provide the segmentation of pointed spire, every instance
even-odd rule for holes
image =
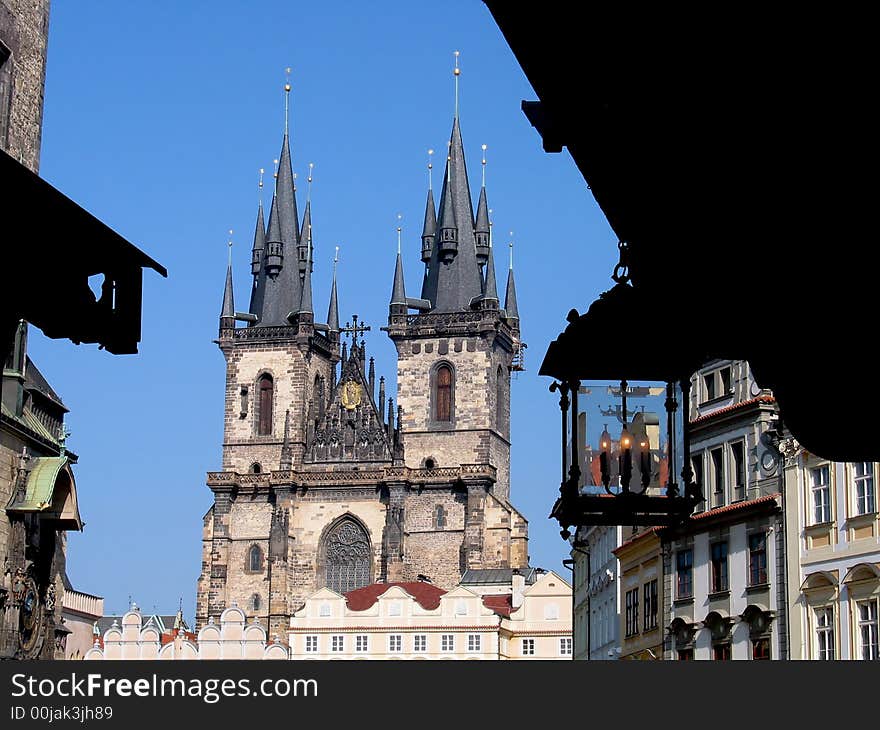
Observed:
[[[254,240],[252,252],[252,262],[251,271],[254,278],[249,307],[249,312],[259,317],[262,312],[262,306],[265,290],[266,235],[262,199],[261,194],[258,208],[258,212],[255,227]],[[263,169],[260,168],[260,189],[262,193],[262,181]]]
[[[421,261],[427,263],[431,260],[434,240],[436,234],[437,222],[435,210],[435,205],[432,190],[429,188],[427,196],[422,238],[422,246]]]
[[[513,241],[509,242],[510,255],[509,272],[508,276],[505,301],[504,307],[506,312],[507,318],[513,320],[519,320],[516,292],[514,279],[513,262]]]
[[[406,305],[406,299],[404,278],[402,261],[402,257],[399,251],[396,258],[396,263],[394,275],[393,286],[390,305],[402,305],[405,309]]]
[[[308,232],[308,237],[307,254],[305,262],[304,276],[302,284],[302,295],[299,310],[300,314],[309,314],[313,315],[312,290],[312,280],[311,271],[312,257],[311,234],[311,228],[309,225]],[[306,235],[305,228],[302,236]]]
[[[230,239],[228,242],[228,261],[225,285],[221,313],[221,329],[230,328],[234,328],[234,319],[235,313],[233,291],[232,250],[232,230],[229,231]]]
[[[439,204],[439,229],[436,233],[421,298],[430,301],[435,312],[468,311],[472,302],[482,294],[482,277],[476,257],[476,247],[473,210],[459,122],[457,118],[453,122],[446,173]]]
[[[340,332],[338,312],[337,289],[337,266],[339,258],[339,246],[336,246],[333,264],[333,275],[331,293],[327,319],[329,332]]]
[[[312,241],[310,199],[311,185],[313,178],[313,163],[309,163],[308,188],[308,192],[307,201],[297,247],[297,254],[299,273],[301,277],[306,273],[307,269],[306,264],[309,254],[309,249]]]
[[[385,379],[382,375],[379,380],[379,395],[378,410],[380,419],[384,416],[385,400],[386,395],[385,386]]]
[[[494,261],[494,254],[490,245],[487,260],[486,273],[483,300],[490,308],[498,308],[499,300],[497,290],[496,277]]]
[[[376,393],[375,386],[375,366],[374,357],[370,357],[369,362],[368,379],[370,390],[370,394],[371,400],[375,400]]]
[[[483,183],[479,198],[475,226],[475,236],[476,254],[477,262],[482,265],[486,263],[489,254],[490,240],[490,227],[486,191],[485,183],[486,147],[484,143],[482,146],[483,154],[482,162],[483,170]]]

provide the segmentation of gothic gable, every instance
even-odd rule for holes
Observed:
[[[340,377],[323,412],[319,413],[314,425],[310,424],[304,462],[361,462],[392,461],[392,448],[372,392],[364,375],[358,347],[353,345],[349,358],[342,365]]]

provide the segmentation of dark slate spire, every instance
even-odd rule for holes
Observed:
[[[337,290],[336,271],[338,260],[338,247],[337,245],[334,261],[332,285],[327,320],[329,332],[340,332],[338,312]]]
[[[307,261],[309,254],[309,250],[311,243],[311,223],[310,200],[307,200],[307,202],[304,214],[297,252],[298,268],[300,276],[310,273],[310,269],[307,265]]]
[[[297,257],[299,274],[302,276],[307,272],[307,267],[306,263],[309,256],[309,249],[311,245],[311,227],[310,196],[313,164],[309,162],[309,174],[307,179],[308,187],[307,203],[303,218],[302,227],[298,234]]]
[[[470,303],[482,294],[482,279],[476,256],[476,247],[473,224],[474,218],[459,122],[457,115],[453,123],[449,147],[449,155],[439,207],[439,229],[435,235],[434,244],[421,297],[430,301],[435,312],[465,311],[470,309]],[[454,235],[455,240],[443,240]],[[452,247],[455,243],[455,254]]]
[[[299,310],[302,296],[302,289],[297,260],[297,245],[299,241],[299,222],[288,134],[285,128],[279,167],[276,192],[278,205],[280,231],[285,265],[278,278],[280,282],[278,312],[282,324],[288,324],[288,315]]]
[[[220,322],[221,329],[230,328],[234,328],[235,324],[235,313],[233,293],[233,283],[232,260],[232,243],[230,240],[229,245],[229,255],[224,292],[221,311]]]
[[[406,300],[404,278],[401,253],[398,251],[396,262],[390,305],[401,305],[406,306]]]
[[[252,272],[254,279],[249,308],[249,312],[259,317],[262,311],[262,304],[265,291],[265,281],[266,277],[264,252],[266,247],[266,236],[262,200],[260,200],[255,230],[252,254]]]
[[[423,262],[428,263],[431,259],[434,240],[436,233],[437,223],[433,193],[430,187],[427,195],[426,208],[422,236],[422,251],[421,258]]]
[[[483,300],[490,308],[497,308],[499,304],[497,289],[493,250],[490,247],[488,252]]]
[[[481,189],[478,205],[475,227],[475,232],[476,254],[477,262],[481,265],[486,263],[490,253],[490,243],[489,239],[490,229],[488,209],[485,184]]]
[[[301,301],[298,310],[299,314],[308,314],[313,316],[312,287],[312,283],[311,268],[313,252],[309,226],[309,229],[303,229],[303,239],[308,235],[307,250],[307,254],[305,264],[305,272],[302,284],[302,288]]]
[[[511,252],[508,278],[507,282],[505,302],[504,308],[508,319],[515,320],[519,320],[515,285],[512,258],[512,242],[510,248]]]

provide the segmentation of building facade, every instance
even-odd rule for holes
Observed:
[[[613,551],[619,562],[621,602],[622,607],[619,613],[620,660],[659,660],[663,659],[664,629],[662,618],[664,614],[663,569],[661,543],[658,528],[649,528],[632,537]]]
[[[425,269],[420,299],[406,296],[402,253],[397,255],[386,331],[397,348],[397,403],[387,397],[384,376],[376,382],[375,362],[366,355],[365,326],[355,318],[340,327],[335,274],[326,322],[317,322],[312,299],[313,231],[310,201],[299,219],[288,135],[285,131],[267,227],[259,204],[252,260],[253,285],[247,313],[235,310],[231,266],[227,272],[218,343],[226,361],[225,418],[222,471],[207,474],[215,502],[204,518],[203,563],[197,598],[197,626],[236,603],[275,633],[285,636],[290,620],[314,592],[325,587],[340,594],[378,582],[414,582],[421,574],[447,590],[457,585],[466,569],[527,568],[527,522],[510,502],[510,374],[520,366],[522,347],[512,268],[509,274],[503,308],[498,294],[485,187],[481,191],[474,216],[459,120],[455,115],[438,209],[429,189],[419,250]]]
[[[747,362],[719,360],[708,363],[692,376],[689,405],[691,468],[705,498],[693,517],[678,528],[663,529],[664,593],[667,659],[788,659],[788,599],[786,580],[786,537],[781,470],[777,468],[779,455],[773,439],[779,421],[774,396],[756,383]]]
[[[610,660],[619,658],[621,650],[619,624],[620,591],[619,562],[613,551],[622,544],[624,532],[629,529],[619,526],[579,527],[572,541],[571,557],[573,562],[574,597],[573,602],[574,638],[574,658],[578,660]]]
[[[880,545],[877,498],[878,462],[841,463],[829,461],[806,451],[791,438],[784,443],[786,492],[791,498],[789,510],[792,524],[793,551],[799,563],[792,572],[789,587],[792,598],[792,653],[797,658],[819,660],[845,659],[876,660],[880,657],[878,649],[878,611],[880,607]]]

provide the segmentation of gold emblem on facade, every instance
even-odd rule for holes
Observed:
[[[341,396],[341,401],[344,407],[348,410],[353,410],[361,403],[362,397],[362,388],[357,382],[350,380],[342,383]]]

